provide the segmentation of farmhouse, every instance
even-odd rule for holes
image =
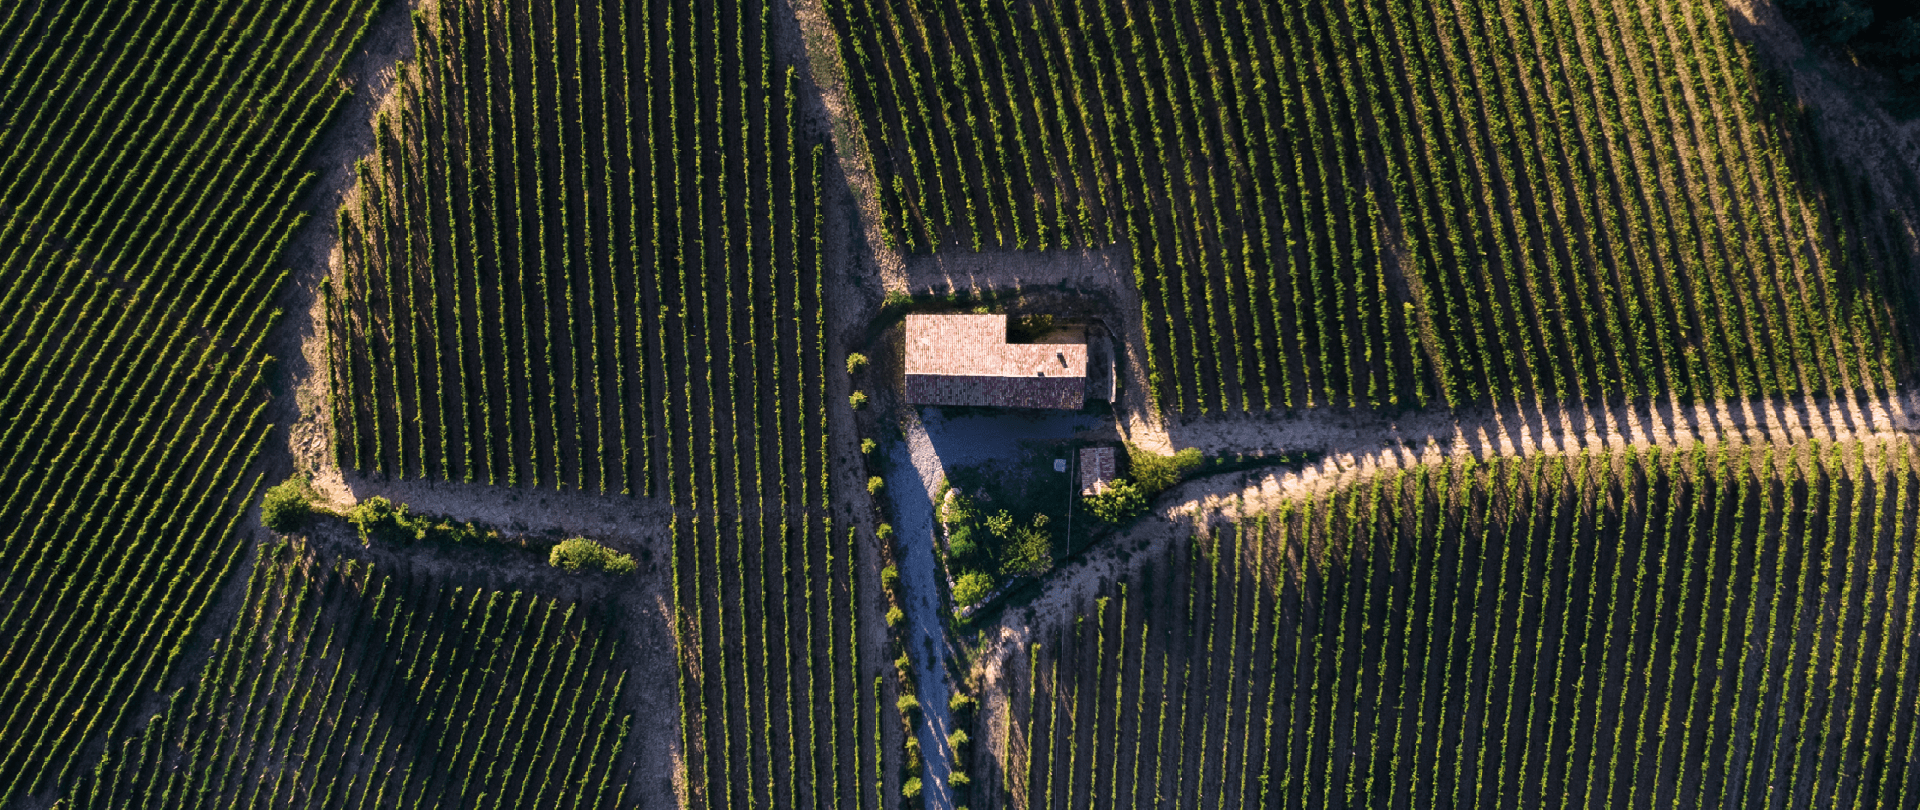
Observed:
[[[970,315],[909,315],[906,320],[905,396],[913,405],[972,406],[1079,410],[1085,400],[1089,351],[1085,343],[1008,344],[1006,314]]]

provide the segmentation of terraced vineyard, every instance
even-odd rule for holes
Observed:
[[[270,304],[284,280],[278,254],[301,218],[294,203],[312,179],[297,169],[343,97],[341,56],[354,48],[377,4],[372,0],[319,3],[268,2],[65,3],[30,0],[0,8],[0,311],[0,491],[0,782],[0,806],[85,768],[77,753],[120,725],[138,695],[157,689],[244,547],[236,531],[259,480],[248,471],[266,438],[263,339],[280,314]]]
[[[326,563],[301,546],[280,544],[266,550],[252,574],[237,623],[221,641],[199,683],[177,693],[140,736],[112,749],[63,799],[68,808],[253,806],[272,807],[561,807],[637,807],[626,795],[633,766],[623,752],[632,719],[619,709],[626,675],[609,665],[619,638],[597,610],[535,595],[449,587],[409,576],[389,576],[353,561]]]
[[[1103,805],[1592,807],[1603,806],[1899,807],[1920,788],[1920,668],[1915,445],[1902,441],[1525,459],[1410,468],[1297,501],[1182,544],[1006,664],[1011,715],[975,753],[976,808]]]
[[[886,238],[908,252],[1126,244],[1141,298],[1152,393],[1162,410],[1199,413],[1305,407],[1642,398],[1670,393],[1687,400],[1886,389],[1910,371],[1911,301],[1896,271],[1915,262],[1920,246],[1885,222],[1863,180],[1835,166],[1814,146],[1799,112],[1777,97],[1729,28],[1723,3],[1686,0],[1640,3],[1453,0],[1326,4],[1116,0],[822,0],[836,27],[865,141],[872,146]]]
[[[828,521],[821,175],[825,153],[819,137],[799,126],[795,72],[772,58],[772,5],[736,2],[448,2],[414,19],[419,61],[402,67],[396,105],[376,123],[376,155],[361,167],[357,195],[340,217],[346,265],[328,299],[337,460],[366,473],[657,496],[686,507],[674,524],[673,595],[678,622],[685,777],[695,806],[876,803],[878,708],[859,690],[854,537]]]

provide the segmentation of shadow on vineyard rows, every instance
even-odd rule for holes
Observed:
[[[567,799],[640,807],[629,793],[637,776],[664,794],[665,778],[639,769],[629,732],[648,722],[631,714],[634,699],[615,610],[606,599],[579,601],[470,585],[409,564],[397,571],[349,556],[317,555],[303,542],[266,546],[246,584],[246,597],[236,624],[216,642],[213,657],[197,681],[174,694],[139,736],[111,749],[63,798],[65,808],[118,807],[137,800],[164,806],[203,806],[220,799],[262,806],[555,806]],[[666,763],[661,751],[638,751],[656,769]]]

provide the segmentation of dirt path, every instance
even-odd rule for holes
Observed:
[[[1166,426],[1167,441],[1172,448],[1198,447],[1208,455],[1263,454],[1308,451],[1336,457],[1395,453],[1410,457],[1438,447],[1443,454],[1467,452],[1479,457],[1656,445],[1671,446],[1699,441],[1792,442],[1810,439],[1831,440],[1850,436],[1920,429],[1920,394],[1883,394],[1853,398],[1790,397],[1698,403],[1660,402],[1611,406],[1595,404],[1535,404],[1417,412],[1392,416],[1364,410],[1323,409],[1269,414],[1229,415],[1176,421]]]
[[[289,468],[275,471],[280,477],[296,471],[312,474],[323,492],[338,498],[349,497],[329,456],[331,433],[327,404],[331,389],[327,356],[327,326],[320,293],[321,280],[340,273],[342,260],[335,214],[356,189],[353,164],[374,151],[373,121],[377,112],[394,104],[398,62],[414,60],[415,48],[409,14],[434,8],[436,0],[414,0],[389,6],[370,27],[365,42],[349,62],[346,80],[354,94],[318,142],[307,166],[319,176],[306,201],[312,214],[308,224],[294,234],[282,259],[292,272],[280,303],[293,316],[284,319],[271,337],[268,351],[279,360],[272,421],[287,428],[285,446],[270,447],[268,453]]]
[[[906,289],[902,254],[888,247],[881,230],[882,222],[877,180],[873,172],[870,147],[857,119],[840,52],[840,41],[821,0],[789,0],[804,52],[794,55],[803,59],[814,92],[805,94],[810,103],[817,102],[820,108],[808,111],[811,118],[826,124],[835,147],[834,152],[841,173],[845,178],[857,215],[850,220],[860,231],[886,290]]]
[[[935,524],[932,488],[937,482],[924,481],[920,461],[930,443],[918,420],[910,421],[906,441],[891,442],[886,494],[892,505],[890,513],[906,551],[899,563],[906,621],[904,641],[912,655],[917,695],[921,705],[921,717],[916,729],[925,763],[924,795],[926,810],[952,810],[955,805],[948,783],[955,755],[945,738],[955,728],[948,707],[948,662],[952,656],[942,617],[947,602],[933,548]]]

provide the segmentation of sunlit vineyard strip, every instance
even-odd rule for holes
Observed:
[[[970,771],[995,775],[992,792],[972,806],[1048,807],[1110,802],[1184,806],[1692,806],[1895,807],[1920,787],[1914,742],[1920,735],[1920,658],[1915,649],[1920,576],[1915,541],[1916,445],[1903,439],[1855,443],[1672,450],[1436,464],[1387,473],[1214,528],[1153,561],[1007,661],[1008,737],[998,749],[982,746]]]

